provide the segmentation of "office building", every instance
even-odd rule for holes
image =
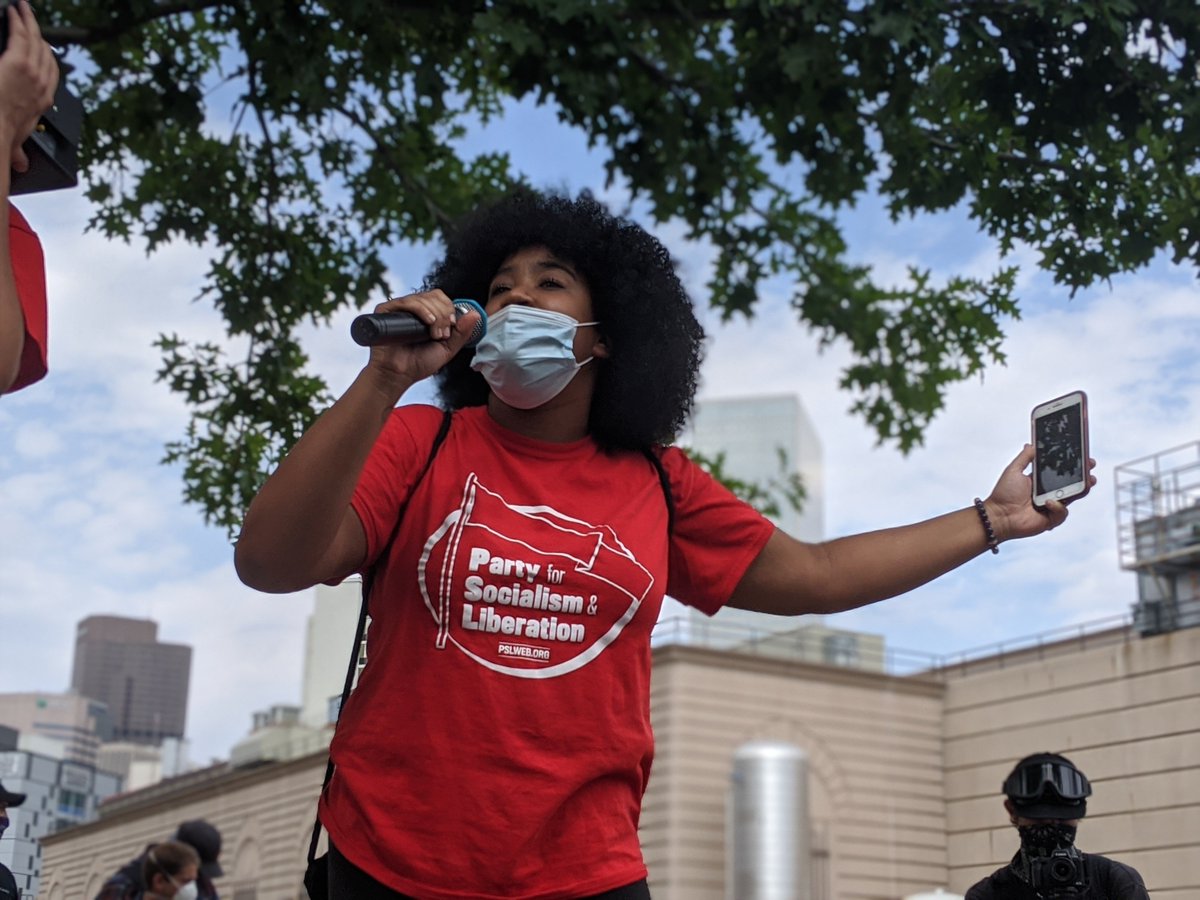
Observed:
[[[192,651],[189,646],[160,642],[157,638],[157,622],[113,616],[98,615],[85,618],[78,624],[71,687],[74,692],[104,703],[108,707],[112,740],[157,746],[166,738],[184,737]]]
[[[821,445],[814,424],[797,396],[788,394],[700,400],[696,402],[689,430],[681,441],[708,457],[724,455],[724,471],[743,482],[765,484],[796,476],[802,480],[806,495],[801,510],[794,509],[778,486],[767,489],[770,498],[779,508],[778,514],[772,516],[773,521],[791,535],[805,541],[821,541],[824,536],[824,510]]]
[[[98,747],[111,733],[106,704],[75,693],[24,692],[0,694],[0,724],[16,730],[23,735],[36,735],[58,743],[61,747],[60,756],[64,759],[89,765],[96,764]]]
[[[313,611],[307,622],[301,706],[299,718],[301,723],[312,728],[321,728],[335,723],[343,689],[361,602],[361,580],[357,575],[335,586],[319,585],[314,589]]]
[[[812,543],[824,539],[824,493],[822,471],[822,452],[816,429],[798,397],[790,394],[700,400],[696,403],[688,430],[680,441],[710,460],[721,458],[721,471],[729,478],[766,488],[766,499],[778,509],[769,517],[788,534]],[[697,642],[705,646],[736,648],[742,641],[761,642],[786,631],[792,642],[805,645],[807,657],[815,661],[841,659],[875,660],[883,653],[881,638],[824,628],[817,617],[808,617],[800,630],[794,620],[725,607],[711,618],[668,597],[659,619],[666,627],[658,631],[657,640],[678,643]],[[805,493],[800,510],[790,501],[784,485],[798,477]],[[860,647],[862,640],[872,645]]]
[[[86,764],[17,748],[11,729],[6,729],[0,739],[0,779],[7,790],[28,795],[22,806],[7,809],[10,823],[0,844],[0,862],[10,869],[23,896],[31,898],[39,896],[39,878],[42,861],[42,839],[56,832],[95,818],[97,803],[121,790],[120,778]],[[48,741],[35,734],[36,743],[44,747]]]

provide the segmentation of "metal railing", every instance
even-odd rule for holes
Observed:
[[[886,646],[878,635],[798,625],[795,629],[783,631],[676,616],[658,621],[652,634],[652,646],[685,645],[791,661],[854,669],[894,676],[917,676],[948,677],[999,668],[1030,659],[1043,658],[1126,641],[1136,638],[1131,614],[1120,614],[944,654]],[[853,649],[848,641],[829,640],[833,638],[859,638]]]

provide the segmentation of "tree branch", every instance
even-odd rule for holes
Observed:
[[[161,3],[150,13],[141,17],[114,21],[111,26],[100,28],[86,28],[75,26],[46,26],[41,29],[42,36],[50,45],[88,47],[106,42],[140,28],[149,23],[185,13],[195,13],[222,7],[237,8],[238,4],[232,0],[177,0],[171,3]]]
[[[387,159],[403,184],[415,193],[421,200],[427,211],[438,223],[443,232],[448,233],[452,231],[455,225],[455,219],[437,204],[429,191],[423,187],[402,168],[395,160],[391,144],[383,139],[362,115],[347,107],[341,111],[352,123],[366,134],[373,142],[377,151]]]

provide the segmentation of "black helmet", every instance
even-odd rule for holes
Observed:
[[[1067,758],[1054,753],[1038,753],[1026,757],[1018,762],[1003,784],[1002,789],[1019,815],[1026,818],[1067,820],[1083,818],[1086,814],[1086,798],[1093,792],[1090,783],[1084,774]]]

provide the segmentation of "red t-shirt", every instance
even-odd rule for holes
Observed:
[[[39,239],[18,210],[9,203],[9,248],[14,281],[24,319],[25,340],[17,377],[9,392],[25,387],[43,378],[47,372],[47,312],[45,274],[43,254]]]
[[[641,453],[603,453],[590,438],[567,444],[544,443],[504,430],[481,407],[460,410],[427,475],[414,488],[443,414],[431,406],[408,406],[396,410],[371,453],[352,501],[367,536],[367,565],[375,563],[403,507],[402,523],[373,588],[367,664],[344,709],[331,750],[337,770],[321,803],[321,817],[334,844],[351,862],[394,890],[428,899],[579,898],[619,887],[646,876],[636,829],[653,753],[649,711],[650,637],[665,591],[711,614],[723,605],[772,532],[772,524],[672,448],[661,453],[674,498],[675,520],[668,547],[668,511],[657,471]]]

